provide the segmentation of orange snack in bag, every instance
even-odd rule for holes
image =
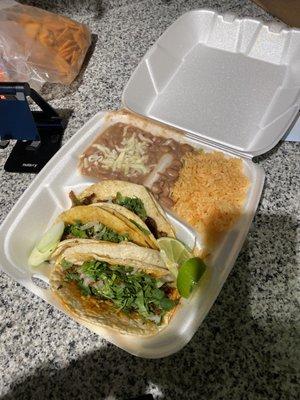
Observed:
[[[91,42],[91,35],[87,27],[66,17],[55,14],[35,7],[12,3],[16,4],[1,10],[0,22],[5,21],[5,42],[6,48],[0,56],[3,57],[5,62],[11,66],[14,71],[21,71],[22,78],[24,81],[24,72],[29,73],[28,82],[31,79],[40,81],[40,83],[49,82],[69,84],[73,81],[79,72],[86,54]],[[16,27],[24,34],[14,34]],[[19,64],[15,69],[12,60]],[[15,49],[19,49],[17,55]]]

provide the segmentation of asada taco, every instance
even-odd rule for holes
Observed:
[[[148,236],[129,221],[127,221],[120,215],[116,212],[112,212],[107,209],[94,205],[89,206],[76,206],[63,212],[59,215],[51,228],[43,236],[41,240],[37,243],[30,256],[28,261],[31,266],[36,266],[49,259],[50,256],[57,247],[60,242],[70,239],[105,241],[116,243],[127,241],[132,242],[140,246],[148,247],[157,249],[156,240],[149,234]]]
[[[136,214],[125,207],[118,204],[113,203],[109,202],[99,202],[94,204],[91,206],[96,206],[109,212],[116,216],[129,226],[131,230],[137,231],[139,235],[142,233],[146,242],[147,242],[149,247],[156,249],[158,248],[156,239],[153,234],[143,220]]]
[[[157,250],[147,248],[143,248],[131,243],[85,242],[68,247],[56,257],[55,266],[50,278],[50,284],[54,294],[65,310],[77,320],[91,323],[98,326],[111,328],[123,333],[138,335],[153,335],[165,327],[174,313],[180,298],[169,271],[165,268]]]
[[[145,234],[138,230],[133,228],[116,214],[102,207],[93,205],[89,206],[77,206],[65,211],[58,216],[57,222],[62,221],[65,225],[64,234],[62,239],[79,238],[99,240],[107,241],[117,243],[124,241],[130,241],[141,246],[152,247]]]
[[[78,195],[75,195],[72,191],[71,196],[75,204],[83,204],[102,203],[107,202],[112,205],[109,207],[113,208],[113,204],[118,205],[130,211],[140,218],[151,232],[156,239],[163,236],[175,237],[175,233],[164,212],[153,196],[144,186],[128,182],[117,180],[105,180],[101,182],[91,185]],[[122,214],[126,217],[125,213]]]

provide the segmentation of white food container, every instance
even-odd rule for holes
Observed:
[[[299,108],[300,74],[300,30],[286,29],[277,24],[264,24],[254,19],[238,19],[231,15],[222,16],[207,10],[197,10],[185,14],[166,30],[141,61],[128,83],[123,94],[123,103],[125,107],[136,113],[186,131],[187,142],[208,151],[220,150],[229,156],[242,157],[245,172],[251,182],[246,201],[243,215],[233,229],[227,233],[210,260],[210,273],[189,299],[183,301],[169,325],[156,336],[144,338],[121,334],[106,328],[100,329],[86,323],[82,324],[131,354],[147,358],[158,358],[167,356],[181,349],[193,336],[216,299],[239,253],[258,205],[264,183],[264,170],[252,162],[252,157],[270,150],[281,138],[295,117]],[[49,290],[37,286],[31,278],[38,277],[47,283],[51,267],[45,264],[33,271],[27,266],[27,259],[35,243],[60,212],[71,205],[67,195],[70,190],[79,191],[95,181],[78,174],[76,169],[79,155],[107,125],[104,112],[99,112],[73,136],[42,170],[13,208],[0,228],[0,262],[3,270],[26,288],[57,308],[61,309]],[[169,214],[180,238],[190,245],[198,237],[194,231]]]

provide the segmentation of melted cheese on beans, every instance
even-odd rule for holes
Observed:
[[[110,169],[113,171],[121,171],[125,173],[125,175],[129,176],[137,172],[144,174],[148,173],[151,169],[146,164],[148,160],[147,149],[150,144],[145,141],[140,141],[135,134],[128,138],[124,137],[121,143],[121,146],[111,150],[110,148],[100,144],[95,144],[92,146],[98,150],[98,154],[93,154],[88,157],[88,161],[91,163],[101,163],[102,167],[106,169]]]

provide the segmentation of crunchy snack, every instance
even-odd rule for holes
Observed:
[[[10,79],[19,80],[23,79],[37,81],[41,83],[50,82],[69,84],[74,80],[80,69],[87,51],[91,42],[91,36],[87,27],[66,17],[58,15],[35,7],[23,5],[16,3],[16,5],[1,10],[0,21],[3,23],[0,29],[2,44],[0,40],[0,54],[11,71],[10,75]],[[17,71],[20,74],[18,79]]]

